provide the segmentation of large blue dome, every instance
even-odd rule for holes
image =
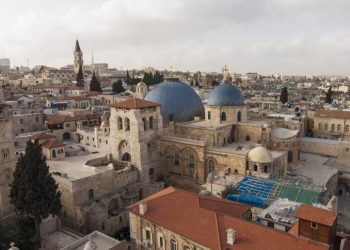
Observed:
[[[228,82],[223,82],[223,83],[216,87],[214,89],[209,95],[208,99],[207,100],[207,104],[213,106],[240,106],[244,105],[244,98],[240,92],[235,86]]]
[[[146,95],[145,100],[156,102],[161,104],[161,112],[164,122],[171,120],[178,122],[184,122],[193,120],[195,116],[204,116],[204,107],[200,98],[192,88],[188,84],[183,83],[176,79],[166,80],[159,84]]]

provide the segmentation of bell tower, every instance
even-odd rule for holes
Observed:
[[[83,54],[80,48],[79,42],[77,39],[76,42],[75,49],[73,54],[74,58],[74,72],[77,74],[79,70],[79,67],[82,66],[83,66]]]
[[[4,218],[12,214],[15,211],[9,201],[8,194],[9,196],[9,185],[12,181],[12,174],[15,168],[16,163],[14,143],[13,141],[12,130],[11,118],[9,108],[9,106],[4,102],[2,90],[0,88],[0,142],[1,140],[0,147],[0,224],[2,223]]]

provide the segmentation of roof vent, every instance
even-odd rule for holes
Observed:
[[[235,241],[236,236],[236,232],[235,230],[230,228],[231,229],[229,229],[225,232],[227,232],[227,244],[231,246],[233,246]]]
[[[144,215],[147,211],[147,204],[143,202],[141,203],[139,203],[139,211],[140,215]]]

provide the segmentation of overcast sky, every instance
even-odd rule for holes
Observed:
[[[27,65],[27,59],[31,66],[42,64],[57,67],[72,63],[75,40],[78,38],[84,54],[84,63],[91,63],[91,52],[93,47],[95,62],[107,62],[110,66],[124,69],[150,66],[160,69],[219,71],[223,65],[227,64],[231,72],[256,72],[264,74],[278,73],[285,74],[341,74],[350,75],[350,0],[105,0],[13,0],[9,1],[1,0],[0,11],[0,57],[9,57],[12,65]]]

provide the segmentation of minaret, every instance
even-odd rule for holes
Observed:
[[[81,66],[83,67],[83,54],[80,48],[80,46],[78,40],[76,40],[76,43],[74,52],[73,56],[74,54],[74,72],[77,74],[79,70],[80,65]]]

